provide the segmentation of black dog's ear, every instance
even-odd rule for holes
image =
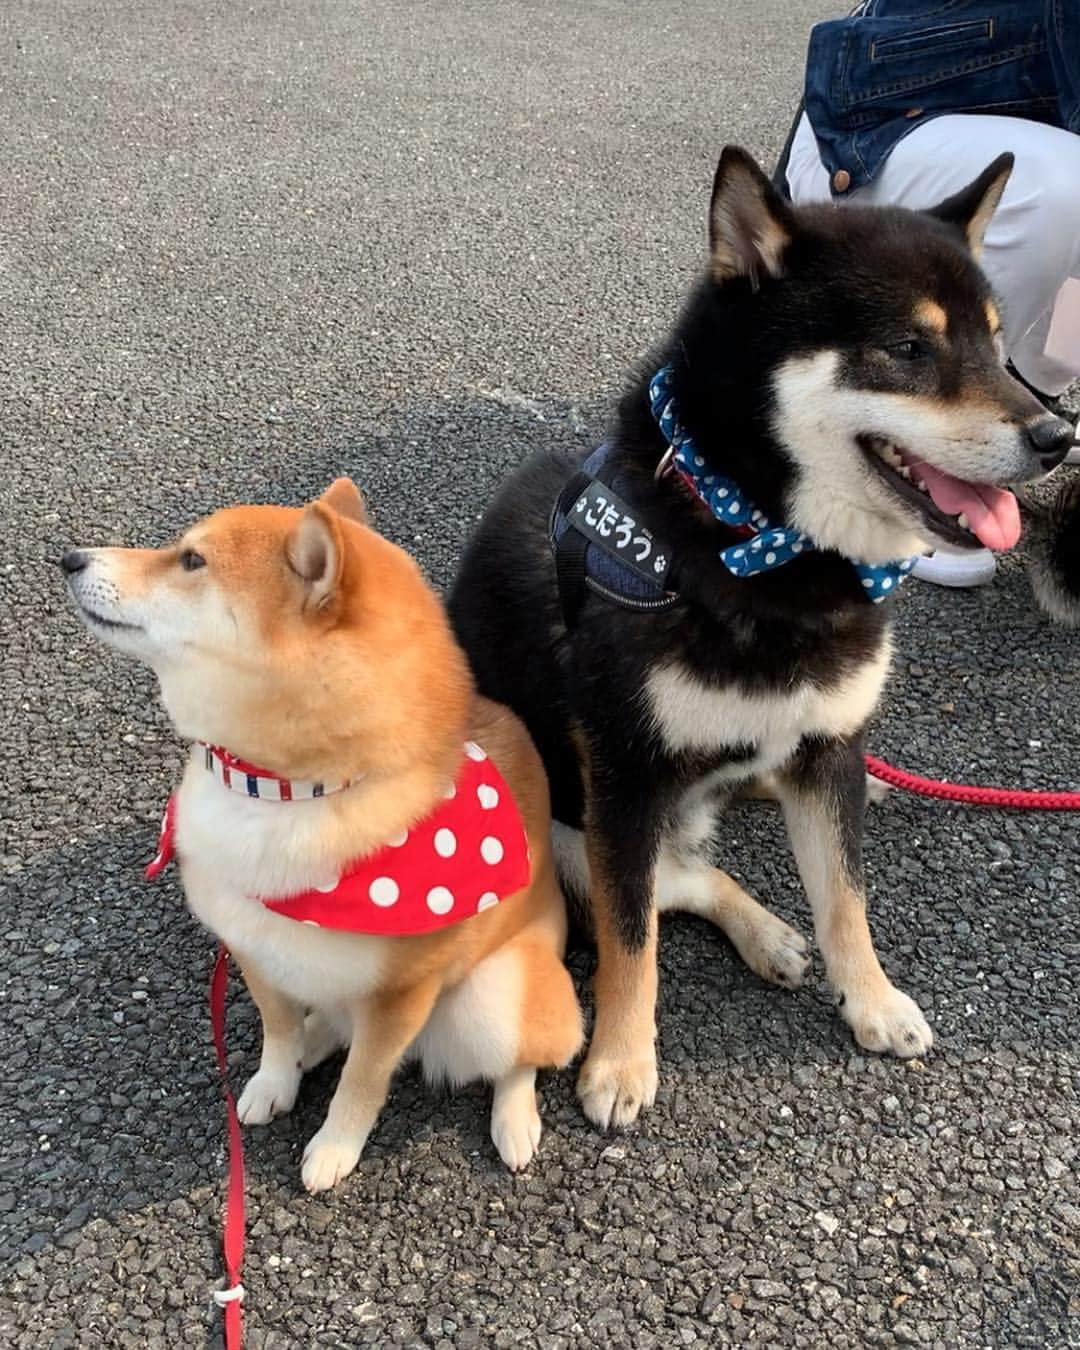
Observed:
[[[977,259],[981,257],[984,234],[990,219],[999,202],[1014,166],[1014,155],[1009,151],[1000,155],[969,185],[931,209],[927,213],[959,228],[964,235],[970,250]]]
[[[782,271],[782,255],[792,236],[791,211],[751,156],[739,147],[727,145],[722,153],[715,176],[710,210],[709,231],[712,277],[720,283],[738,276],[748,277],[756,288],[762,274],[777,277]]]

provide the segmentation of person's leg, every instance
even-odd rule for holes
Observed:
[[[814,202],[825,202],[831,200],[828,172],[821,159],[814,133],[808,117],[805,111],[801,117],[792,142],[787,167],[787,180],[791,199],[796,205]]]

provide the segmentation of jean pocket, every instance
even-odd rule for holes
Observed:
[[[989,18],[936,25],[913,32],[873,38],[869,53],[872,63],[904,59],[932,57],[945,53],[970,48],[980,43],[991,41],[994,35],[994,19]]]

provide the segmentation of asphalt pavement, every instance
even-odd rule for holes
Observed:
[[[795,103],[808,25],[842,8],[814,0],[638,3],[415,3],[7,0],[0,15],[0,538],[0,876],[0,1343],[31,1350],[216,1344],[224,1129],[204,1004],[212,942],[186,914],[175,882],[143,884],[160,809],[182,759],[145,675],[94,645],[71,615],[55,560],[71,544],[160,542],[197,515],[238,500],[300,502],[346,471],[367,489],[380,524],[445,586],[465,538],[502,475],[535,447],[593,444],[628,365],[664,330],[702,257],[710,175],[726,140],[773,159]],[[931,1016],[938,1043],[926,1061],[906,1064],[861,1055],[831,1008],[819,964],[797,994],[766,988],[701,921],[668,920],[662,941],[661,1096],[636,1129],[603,1137],[582,1118],[569,1073],[543,1078],[544,1141],[527,1175],[505,1174],[487,1137],[487,1094],[432,1095],[410,1074],[399,1080],[357,1172],[332,1195],[311,1199],[299,1186],[299,1155],[327,1103],[337,1066],[313,1074],[291,1116],[249,1136],[248,1346],[689,1347],[697,1345],[1011,1347],[1080,1346],[1080,1187],[1077,1182],[1080,864],[1072,816],[977,812],[897,796],[871,812],[867,850],[874,928],[886,968]],[[956,594],[911,582],[899,605],[899,660],[872,738],[875,751],[922,773],[978,782],[1080,789],[1078,642],[1035,612],[1019,556],[983,591]],[[804,932],[810,925],[774,808],[739,807],[724,823],[725,865]],[[258,1037],[249,1003],[235,997],[228,1033],[237,1080],[253,1067]],[[572,958],[584,989],[590,955]]]

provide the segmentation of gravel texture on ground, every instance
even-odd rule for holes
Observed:
[[[835,8],[813,0],[734,0],[724,5],[417,3],[6,0],[0,22],[4,227],[0,241],[0,365],[6,468],[0,480],[0,706],[2,857],[0,1080],[0,1342],[27,1350],[215,1344],[224,1131],[204,1004],[211,943],[185,913],[174,878],[150,888],[140,878],[182,752],[156,705],[150,678],[95,646],[71,615],[54,560],[72,543],[160,542],[200,513],[239,500],[298,502],[348,471],[368,490],[380,524],[445,586],[466,535],[504,472],[537,446],[593,444],[627,366],[662,332],[702,254],[709,183],[720,145],[732,139],[772,159],[794,106],[808,25]],[[248,1345],[538,1347],[727,1345],[1017,1347],[1080,1345],[1080,1187],[1077,1183],[1078,856],[1074,816],[965,811],[896,795],[871,813],[867,853],[875,931],[886,968],[932,1017],[938,1045],[923,1064],[862,1056],[832,1010],[819,965],[795,995],[764,987],[703,922],[672,919],[662,940],[661,1091],[656,1107],[628,1134],[601,1136],[580,1115],[569,1073],[543,1079],[544,1142],[527,1175],[507,1176],[487,1139],[487,1093],[434,1096],[404,1075],[357,1171],[336,1193],[312,1200],[299,1187],[299,1154],[328,1100],[337,1066],[314,1073],[291,1116],[249,1136]],[[983,591],[956,594],[911,582],[900,601],[896,673],[872,735],[875,751],[921,772],[977,782],[1080,789],[1078,641],[1035,612],[1019,556]],[[774,808],[746,804],[723,824],[726,865],[805,932],[810,926]],[[232,1002],[229,1039],[237,1079],[254,1066],[257,1029],[246,997]],[[592,957],[572,957],[583,988]]]

